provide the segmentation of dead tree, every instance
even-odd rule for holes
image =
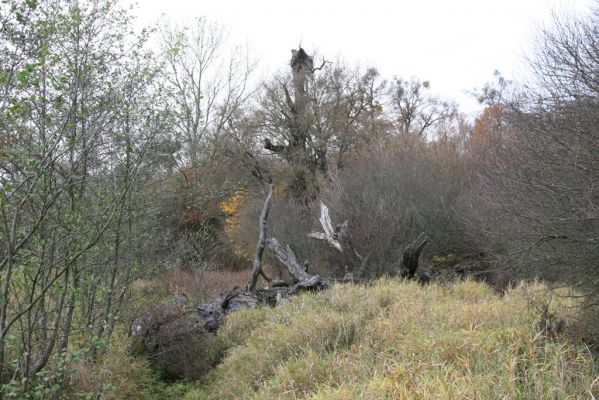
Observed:
[[[285,248],[274,238],[267,239],[267,219],[272,204],[273,190],[272,184],[262,209],[259,223],[260,233],[251,277],[246,288],[235,287],[221,294],[210,302],[200,305],[197,309],[199,316],[189,319],[193,326],[188,329],[192,331],[199,327],[207,331],[216,331],[227,314],[241,308],[259,305],[265,305],[276,306],[277,299],[286,298],[301,291],[312,290],[321,290],[330,286],[330,281],[317,275],[311,275],[299,262],[288,244]],[[163,306],[154,310],[156,315],[149,314],[136,319],[131,326],[131,335],[141,337],[151,337],[158,334],[173,323],[173,318],[163,318],[164,315],[180,315],[175,312],[165,312]],[[274,284],[264,273],[261,268],[263,255],[266,243],[273,252],[277,258],[287,269],[294,280],[289,283],[281,282]],[[263,276],[270,287],[256,289],[259,274]],[[180,328],[180,322],[176,326]]]
[[[267,219],[272,204],[273,188],[273,184],[270,184],[268,194],[262,209],[259,222],[260,226],[260,234],[255,258],[253,264],[253,269],[251,278],[247,286],[247,291],[254,292],[258,277],[261,274],[269,284],[271,283],[270,279],[262,272],[261,265],[266,242],[267,230]]]
[[[213,334],[220,326],[227,314],[243,308],[265,305],[275,306],[288,297],[303,291],[317,291],[329,288],[334,280],[310,274],[305,265],[301,265],[289,244],[284,246],[275,238],[267,238],[267,219],[272,203],[273,189],[271,185],[263,207],[259,222],[260,234],[251,277],[245,288],[236,287],[221,294],[210,302],[201,305],[194,311],[184,299],[179,299],[172,304],[164,303],[145,315],[134,320],[131,326],[130,334],[133,338],[134,353],[144,355],[158,368],[169,371],[175,377],[185,377],[186,364],[202,356],[193,355],[181,358],[171,356],[171,350],[191,345],[201,353],[205,347],[209,349]],[[344,264],[350,267],[353,272],[363,270],[366,261],[354,248],[350,236],[347,221],[334,228],[326,205],[321,203],[320,222],[324,232],[312,232],[307,235],[315,239],[324,241],[341,253]],[[269,287],[257,289],[257,280],[262,271],[262,260],[266,243],[276,257],[287,268],[294,281],[282,285],[272,285],[270,279],[264,275]],[[417,275],[419,256],[428,242],[428,238],[422,234],[411,244],[407,247],[403,255],[402,265],[406,271],[405,276],[412,279]]]
[[[274,237],[268,240],[269,246],[277,258],[288,270],[290,274],[297,282],[291,287],[287,294],[287,295],[291,295],[297,292],[307,290],[321,290],[329,286],[330,286],[330,281],[319,276],[309,274],[305,268],[298,262],[297,258],[288,244],[285,249]]]
[[[419,258],[424,248],[429,242],[429,238],[422,232],[412,243],[407,246],[403,253],[401,266],[400,269],[400,274],[404,277],[410,279],[418,278],[421,283],[427,283],[430,279],[429,272],[419,268]],[[416,273],[420,271],[420,273]]]
[[[291,163],[301,165],[307,162],[306,148],[309,134],[308,97],[306,93],[307,78],[312,76],[314,69],[313,58],[307,54],[300,46],[298,50],[292,50],[292,56],[290,61],[290,65],[292,73],[293,89],[293,98],[288,89],[284,84],[283,89],[285,97],[285,102],[289,117],[288,125],[289,129],[289,141],[286,145],[273,143],[267,138],[264,142],[264,148],[280,155]]]
[[[366,261],[357,251],[353,245],[350,234],[348,220],[334,228],[329,213],[329,209],[325,204],[321,202],[320,209],[321,212],[319,220],[322,226],[324,232],[312,232],[308,234],[308,237],[315,239],[324,241],[341,253],[342,261],[344,268],[348,271],[361,273],[365,265]]]

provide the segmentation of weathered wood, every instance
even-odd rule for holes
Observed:
[[[321,201],[320,208],[320,216],[319,220],[324,232],[314,232],[308,233],[308,237],[319,240],[323,240],[342,254],[342,261],[347,270],[359,272],[363,269],[366,260],[359,254],[353,245],[350,234],[348,220],[334,228],[333,226],[328,207]]]
[[[242,308],[252,307],[264,304],[272,304],[276,295],[280,288],[274,289],[274,288],[269,291],[259,290],[252,292],[247,292],[238,287],[236,287],[229,291],[222,293],[215,299],[207,303],[200,305],[197,309],[201,322],[206,330],[211,331],[217,330],[227,314],[238,310]]]
[[[266,241],[278,260],[286,267],[290,274],[297,282],[292,285],[283,286],[283,282],[276,282],[278,286],[250,291],[244,291],[238,287],[222,294],[211,302],[201,305],[197,309],[204,327],[209,331],[216,331],[226,315],[243,307],[252,307],[258,305],[266,305],[275,306],[278,298],[286,298],[299,292],[311,290],[323,290],[331,285],[330,281],[317,275],[310,275],[298,261],[296,255],[288,245],[284,248],[275,238],[271,238]]]
[[[194,354],[193,359],[202,358],[202,354],[208,355],[211,344],[214,339],[214,333],[220,326],[228,314],[242,308],[264,305],[275,306],[291,296],[304,291],[323,290],[331,286],[332,281],[307,272],[308,262],[301,264],[290,246],[283,247],[275,238],[266,239],[267,232],[266,225],[268,214],[272,203],[273,189],[271,185],[260,216],[260,236],[254,261],[251,279],[245,288],[235,287],[207,303],[197,306],[197,313],[189,314],[185,301],[176,300],[174,304],[168,303],[161,305],[133,322],[130,332],[137,354],[143,354],[161,369],[170,371],[169,374],[175,377],[187,377],[184,366],[191,361],[180,362],[170,356],[171,349],[183,349],[191,342],[199,355]],[[293,284],[278,281],[267,288],[256,289],[257,277],[262,273],[261,264],[266,243],[270,247],[279,261],[284,265],[295,280]],[[332,240],[338,240],[330,222],[329,217],[326,231]],[[325,213],[322,221],[327,224],[328,209]],[[341,240],[339,246],[348,246]]]
[[[288,270],[292,277],[296,279],[297,283],[290,287],[285,297],[292,295],[298,292],[310,290],[321,290],[329,287],[331,283],[330,280],[322,278],[317,275],[312,275],[307,272],[306,262],[304,266],[300,265],[294,253],[288,244],[285,249],[274,237],[268,240],[269,246],[277,258]]]
[[[255,257],[253,264],[253,269],[251,278],[247,285],[247,291],[253,292],[255,289],[259,275],[262,274],[268,282],[269,280],[261,270],[262,260],[266,242],[267,230],[267,219],[272,204],[273,188],[273,184],[269,184],[269,191],[262,209],[259,222],[260,230],[260,234]]]
[[[402,268],[405,272],[405,276],[410,279],[413,279],[418,268],[418,263],[420,255],[424,248],[429,242],[429,238],[422,232],[412,243],[408,245],[404,251],[402,259]]]
[[[320,240],[323,240],[340,252],[343,252],[344,250],[340,243],[336,232],[332,225],[328,207],[321,201],[320,206],[321,213],[319,220],[324,231],[324,233],[318,232],[314,232],[308,233],[308,237]]]
[[[294,253],[288,245],[284,248],[275,238],[271,238],[267,241],[269,246],[277,258],[288,270],[292,277],[293,277],[298,281],[302,281],[310,278],[312,276],[307,273],[305,269],[299,263]]]
[[[298,282],[294,285],[290,287],[286,297],[305,291],[318,291],[326,289],[331,286],[331,281],[327,279],[321,277],[317,275],[311,275],[309,278]]]
[[[304,49],[300,46],[298,50],[292,50],[292,56],[290,64],[293,82],[293,99],[287,86],[284,84],[282,88],[284,93],[286,106],[284,111],[287,117],[285,122],[289,130],[289,139],[287,144],[282,143],[274,144],[267,137],[264,141],[264,148],[282,156],[288,161],[296,165],[310,165],[309,155],[306,152],[307,142],[309,139],[309,123],[310,119],[307,116],[309,112],[309,97],[306,92],[306,84],[308,77],[312,76],[314,72],[313,58],[306,53]]]

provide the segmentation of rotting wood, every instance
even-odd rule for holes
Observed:
[[[290,245],[283,246],[276,238],[266,239],[267,235],[266,223],[272,203],[273,189],[271,185],[260,216],[260,236],[254,261],[251,279],[245,288],[237,287],[222,293],[211,301],[197,307],[197,313],[189,314],[186,302],[177,301],[173,304],[163,304],[144,316],[133,321],[130,332],[139,350],[138,354],[144,354],[150,359],[158,357],[164,350],[161,346],[161,338],[168,337],[169,343],[188,343],[190,335],[203,334],[209,335],[217,330],[225,319],[226,315],[239,309],[261,305],[275,306],[285,302],[287,298],[301,292],[325,290],[337,280],[310,274],[307,270],[307,262],[300,264]],[[352,245],[347,221],[334,228],[326,205],[322,202],[320,220],[324,232],[313,232],[307,235],[312,238],[325,241],[339,252],[345,265],[352,263],[363,269],[365,262]],[[276,282],[276,285],[266,277],[269,287],[256,289],[258,276],[262,273],[262,259],[267,244],[276,257],[287,269],[294,279],[293,283]],[[416,240],[406,247],[402,260],[402,267],[405,271],[405,278],[414,279],[418,268],[418,260],[423,249],[430,240],[422,233]],[[356,282],[350,271],[341,282]]]
[[[402,268],[405,272],[405,278],[413,279],[418,268],[418,264],[419,258],[424,248],[430,241],[428,237],[422,232],[412,243],[407,246],[403,253],[402,262]]]
[[[303,267],[299,263],[294,253],[288,244],[284,250],[283,246],[275,238],[271,238],[267,241],[270,248],[273,252],[277,258],[288,270],[291,276],[295,278],[298,281],[309,279],[311,275],[307,273]]]
[[[325,233],[317,232],[312,232],[308,234],[308,237],[316,239],[325,241],[340,252],[343,252],[344,250],[340,243],[338,239],[338,234],[332,226],[332,222],[329,214],[329,210],[327,206],[321,201],[320,208],[321,212],[319,220]],[[347,221],[343,223],[346,225]]]

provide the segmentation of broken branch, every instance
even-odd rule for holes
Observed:
[[[308,237],[316,239],[325,241],[340,252],[343,253],[343,249],[338,239],[336,232],[332,226],[332,222],[329,214],[329,210],[327,206],[321,201],[320,207],[321,213],[319,220],[320,221],[324,231],[324,233],[318,232],[312,232],[308,234]]]
[[[278,260],[287,268],[289,272],[295,279],[299,281],[303,281],[308,279],[312,277],[312,276],[308,274],[300,264],[297,259],[294,253],[288,245],[284,248],[275,238],[271,238],[267,241],[269,246],[274,253]]]

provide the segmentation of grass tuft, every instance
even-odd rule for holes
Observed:
[[[546,289],[539,283],[521,285],[500,296],[485,284],[466,280],[451,286],[421,286],[415,283],[382,278],[374,284],[335,286],[328,292],[298,296],[275,310],[254,309],[241,311],[230,316],[218,337],[229,348],[222,363],[210,373],[204,383],[186,394],[186,399],[343,399],[354,398],[377,399],[526,399],[533,398],[576,399],[599,395],[596,365],[586,347],[563,336],[545,335],[538,331],[538,312],[536,306],[546,301]],[[569,299],[552,300],[552,312],[558,314],[564,308],[572,305]]]

